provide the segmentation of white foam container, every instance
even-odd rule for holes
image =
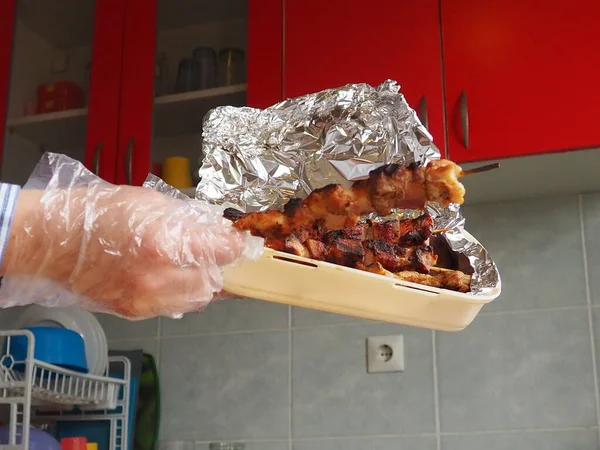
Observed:
[[[484,305],[499,297],[501,290],[500,284],[489,294],[476,296],[417,284],[390,277],[305,258],[265,248],[265,252],[258,260],[244,263],[237,267],[227,267],[224,271],[224,290],[236,295],[351,316],[443,331],[461,331],[472,322]]]

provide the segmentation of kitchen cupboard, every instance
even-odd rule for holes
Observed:
[[[596,27],[600,19],[600,2],[596,0],[574,0],[566,4],[541,0],[441,0],[441,10],[449,158],[460,162],[483,160],[600,146],[600,130],[598,117],[600,68],[600,38]]]
[[[402,1],[394,0],[381,0],[367,4],[337,0],[324,1],[316,0],[285,0],[285,44],[284,97],[293,97],[351,83],[367,83],[375,86],[388,79],[396,80],[410,105],[415,109],[434,137],[434,142],[443,151],[444,137],[442,63],[439,18],[439,0]]]
[[[418,2],[380,0],[365,10],[365,2],[301,0],[223,0],[6,0],[0,3],[0,115],[1,171],[2,180],[23,183],[44,150],[65,153],[80,160],[109,182],[141,184],[153,165],[172,155],[187,156],[195,168],[201,155],[201,124],[206,111],[218,105],[246,105],[263,108],[287,98],[349,83],[363,82],[376,85],[389,78],[398,80],[408,101],[430,130],[438,147],[459,163],[538,154],[600,146],[600,134],[595,109],[599,102],[600,57],[594,25],[600,18],[600,3],[596,0],[574,0],[568,8],[539,0],[529,2],[484,0],[422,0]],[[234,47],[245,52],[243,76],[234,82],[201,89],[177,86],[179,61],[193,56],[194,48],[207,46],[218,50]],[[85,102],[78,108],[35,115],[36,90],[40,84],[71,80],[83,89]]]
[[[248,82],[247,100],[248,106],[259,108],[265,108],[283,100],[283,20],[283,6],[284,0],[249,0],[248,7],[248,48],[250,56],[247,70]]]
[[[448,157],[458,162],[470,162],[600,146],[600,135],[596,107],[600,102],[600,90],[596,87],[600,74],[600,54],[596,48],[600,42],[595,26],[600,19],[600,3],[596,0],[576,0],[567,7],[542,1],[450,0],[410,2],[381,0],[370,4],[370,10],[366,10],[362,2],[302,0],[285,0],[284,96],[291,97],[351,82],[365,82],[375,85],[388,78],[398,81],[409,103],[427,124],[439,148],[448,150]]]
[[[143,182],[151,168],[152,163],[160,163],[166,156],[187,156],[196,168],[200,163],[202,121],[206,112],[219,105],[242,106],[246,104],[246,62],[248,35],[248,0],[232,0],[217,2],[207,0],[192,2],[185,0],[127,0],[127,12],[125,22],[125,30],[119,139],[119,147],[116,165],[116,182],[139,185]],[[178,79],[180,61],[192,58],[194,50],[199,47],[209,47],[217,51],[232,48],[243,50],[244,57],[238,62],[243,68],[243,74],[224,85],[218,82],[203,89],[181,83],[182,78]],[[155,78],[155,68],[158,60],[162,66],[162,78]]]
[[[0,6],[0,105],[6,105],[6,127],[3,126],[1,179],[23,184],[44,150],[63,153],[85,162],[86,166],[110,182],[141,185],[154,162],[159,163],[167,156],[185,156],[190,158],[193,170],[200,163],[202,118],[211,108],[221,105],[245,105],[249,33],[257,44],[274,36],[262,32],[267,19],[273,20],[277,10],[265,10],[262,1],[250,0],[254,7],[249,9],[247,0],[228,0],[223,2],[174,0],[5,0]],[[208,46],[217,52],[233,47],[235,77],[226,79],[215,70],[210,84],[200,86],[197,82],[198,66],[192,64],[186,79],[178,79],[179,61],[193,59],[194,49]],[[85,102],[65,110],[48,112],[36,110],[36,89],[46,83],[55,94],[59,81],[72,81],[83,90]],[[269,64],[282,55],[275,53],[258,55],[256,60]],[[256,84],[255,103],[260,103],[268,91]],[[272,103],[281,100],[281,90],[270,84]],[[249,13],[260,27],[248,28]],[[278,19],[281,24],[281,5]],[[279,36],[281,49],[281,26]]]
[[[2,127],[1,178],[5,181],[24,184],[43,151],[47,150],[66,154],[87,163],[89,167],[106,180],[114,180],[120,85],[120,67],[121,61],[120,44],[123,34],[124,4],[122,0],[73,0],[63,1],[37,0],[4,0],[0,6],[1,29],[0,38],[0,101],[6,114],[6,128]],[[57,83],[66,80],[75,83],[84,95],[80,98],[71,91],[65,96],[60,97]],[[47,100],[36,105],[36,90],[45,83]],[[70,110],[53,111],[54,106],[69,97]]]

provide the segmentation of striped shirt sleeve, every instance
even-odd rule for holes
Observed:
[[[4,183],[0,183],[0,262],[3,260],[9,237],[10,229],[16,206],[18,196],[21,189],[20,186]]]

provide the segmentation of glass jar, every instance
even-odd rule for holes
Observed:
[[[176,92],[179,93],[194,91],[199,89],[200,64],[197,60],[190,58],[185,58],[180,61],[176,86]]]
[[[200,64],[199,89],[207,89],[216,87],[217,81],[217,54],[213,48],[205,47],[196,47],[193,52],[193,59],[196,59]]]
[[[169,89],[168,82],[169,84],[168,73],[168,64],[167,57],[165,52],[159,52],[156,59],[155,72],[155,96],[160,96],[169,94]]]
[[[227,48],[219,51],[219,60],[218,64],[219,68],[219,86],[228,86],[245,83],[246,76],[245,55],[243,50],[235,48]]]

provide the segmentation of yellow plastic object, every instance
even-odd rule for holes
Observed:
[[[499,297],[501,290],[500,283],[491,294],[475,296],[408,282],[402,280],[266,249],[262,256],[256,261],[245,262],[238,267],[227,267],[224,271],[224,289],[236,295],[340,314],[443,331],[460,331],[470,324],[484,305]]]
[[[182,189],[192,187],[192,183],[190,167],[190,159],[183,157],[175,156],[165,158],[162,165],[162,179],[168,184],[178,189]]]
[[[94,442],[88,442],[86,445],[86,450],[98,450],[98,444]]]

